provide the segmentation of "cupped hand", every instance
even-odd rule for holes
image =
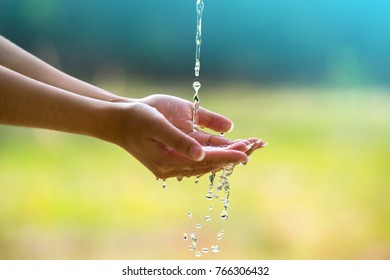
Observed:
[[[131,154],[154,174],[158,178],[165,179],[170,177],[199,176],[212,171],[216,171],[231,163],[235,164],[248,161],[248,155],[261,144],[260,140],[253,138],[246,140],[231,141],[223,137],[212,135],[199,130],[193,132],[192,125],[192,103],[179,98],[163,95],[153,95],[132,103],[122,103],[122,124],[117,137],[117,143]],[[199,126],[206,127],[219,132],[231,131],[232,123],[229,119],[200,107],[199,112]]]
[[[202,146],[210,146],[215,147],[228,146],[235,142],[240,142],[246,145],[247,150],[245,152],[248,156],[256,150],[267,145],[265,142],[257,138],[250,138],[246,140],[238,140],[232,141],[224,137],[214,135],[198,130],[194,132],[192,119],[193,109],[193,104],[186,100],[174,96],[159,94],[154,94],[140,100],[140,101],[158,110],[170,123],[183,132],[197,140]],[[198,114],[198,126],[202,128],[207,128],[219,133],[224,133],[232,130],[234,126],[231,120],[222,115],[208,110],[202,107],[199,107]]]

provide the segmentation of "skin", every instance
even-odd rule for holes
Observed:
[[[159,178],[165,179],[170,177],[199,176],[209,172],[218,170],[229,163],[247,163],[249,154],[265,145],[264,141],[255,138],[234,141],[199,130],[194,132],[192,128],[192,106],[191,102],[173,96],[158,94],[139,99],[121,97],[68,75],[53,67],[0,36],[0,124],[49,129],[95,137],[122,147]],[[199,107],[199,126],[219,132],[229,132],[233,126],[232,122],[224,116]]]

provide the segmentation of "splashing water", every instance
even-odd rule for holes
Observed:
[[[216,172],[212,172],[209,177],[209,188],[205,196],[206,201],[219,201],[218,199],[222,197],[221,201],[223,205],[222,211],[219,216],[221,220],[228,220],[228,211],[230,191],[230,184],[228,178],[232,173],[234,168],[234,164],[228,164],[222,169],[217,186],[213,185],[216,177]],[[198,122],[199,120],[198,113],[200,101],[199,91],[201,87],[199,80],[201,66],[200,59],[200,55],[202,40],[202,17],[204,8],[204,4],[203,0],[196,0],[197,25],[196,32],[196,38],[195,71],[195,76],[196,78],[192,86],[194,91],[193,102],[192,123],[194,132],[198,131]],[[220,250],[220,245],[214,245],[210,247],[202,247],[201,251],[197,250],[198,237],[195,232],[189,235],[185,232],[184,236],[184,240],[190,240],[189,250],[195,253],[195,257],[200,257],[202,253],[206,254],[210,251],[217,254]],[[209,224],[212,218],[211,213],[213,207],[211,204],[208,208],[208,213],[201,218],[208,224]],[[217,241],[221,240],[225,230],[221,230],[217,235]],[[202,224],[196,223],[195,228],[198,230],[202,229]],[[187,216],[192,219],[192,214],[190,211]],[[195,177],[195,183],[198,183],[199,177]],[[218,149],[221,147],[206,147],[213,149]],[[220,136],[225,136],[222,132]],[[177,179],[181,182],[181,177]],[[224,193],[224,197],[223,197],[222,190]]]
[[[209,177],[209,187],[207,192],[205,198],[208,202],[212,202],[221,203],[222,210],[219,216],[220,220],[225,221],[228,219],[228,212],[230,193],[230,188],[229,177],[233,172],[235,165],[233,164],[227,164],[222,170],[220,174],[215,172],[212,172]],[[203,227],[201,223],[197,223],[195,225],[196,230],[202,229],[207,224],[209,224],[212,219],[211,211],[215,208],[210,204],[206,209],[207,213],[202,218],[206,223]],[[198,240],[198,236],[197,235],[195,239],[191,238],[192,242],[189,246],[189,250],[195,252],[195,256],[199,258],[199,251],[196,251],[197,247]],[[212,245],[209,250],[207,247],[202,247],[201,253],[205,253],[210,251],[216,253],[220,252],[221,248],[219,245]],[[216,238],[219,242],[222,240],[224,233],[223,229],[216,234]],[[215,183],[215,178],[218,178],[218,183]]]
[[[224,221],[228,220],[229,215],[228,213],[230,194],[230,185],[229,178],[233,171],[236,164],[227,164],[217,173],[221,172],[219,176],[218,184],[215,184],[216,172],[212,172],[209,176],[209,187],[204,197],[210,203],[222,203],[222,210],[218,217],[221,219],[214,219],[214,215],[216,207],[208,204],[206,215],[200,215],[201,221],[196,221],[199,217],[191,212],[187,213],[188,218],[192,220],[195,224],[195,232],[189,234],[185,233],[181,236],[185,241],[190,242],[188,249],[194,253],[196,257],[200,257],[204,254],[211,252],[216,253],[220,252],[221,248],[218,244],[222,239],[224,234],[224,229],[220,230],[216,235],[217,243],[211,246],[197,248],[199,242],[197,232],[201,231],[211,224],[210,220],[220,220]],[[192,86],[195,92],[193,97],[192,128],[194,132],[198,131],[198,126],[199,120],[198,113],[200,100],[199,91],[201,87],[199,80],[201,64],[200,61],[200,53],[202,41],[202,18],[204,6],[203,0],[196,0],[197,23],[196,34],[196,41],[195,72],[195,80]],[[227,147],[206,146],[208,147],[202,147],[206,150],[213,150],[224,149]],[[183,170],[190,172],[190,169],[184,166]],[[195,179],[195,183],[199,183],[199,175]],[[167,187],[165,180],[163,180],[163,188]],[[179,176],[176,180],[182,181],[183,177]],[[224,137],[223,131],[219,136]]]
[[[211,251],[214,253],[218,253],[220,250],[220,246],[216,245],[212,246],[211,247]]]

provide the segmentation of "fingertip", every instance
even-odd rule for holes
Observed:
[[[228,133],[233,131],[234,127],[234,123],[232,122],[231,121],[231,126],[230,127],[227,131]]]
[[[258,145],[259,148],[263,148],[268,146],[270,144],[267,142],[265,142],[262,140],[261,139]]]
[[[195,161],[202,161],[204,159],[206,154],[202,147],[198,145],[193,145],[189,150],[188,152],[188,156]]]

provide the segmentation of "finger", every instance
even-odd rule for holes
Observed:
[[[235,142],[230,145],[226,147],[226,149],[242,151],[242,152],[246,152],[252,148],[252,146],[250,142],[246,141],[238,141],[240,142]]]
[[[231,142],[230,140],[224,137],[219,136],[210,134],[199,130],[195,132],[190,134],[190,136],[197,140],[202,146],[216,146],[214,147],[221,146],[227,146],[232,143]]]
[[[201,164],[212,165],[221,165],[223,166],[230,163],[235,163],[237,164],[241,162],[246,162],[249,160],[248,156],[244,152],[237,150],[215,149],[207,150],[206,148],[206,154],[204,159]]]
[[[250,141],[252,146],[246,153],[248,156],[254,152],[255,150],[260,149],[267,146],[269,144],[260,139],[255,138],[251,138],[247,140]]]
[[[195,161],[200,161],[204,159],[205,153],[200,143],[199,143],[193,138],[188,136],[184,133],[175,127],[164,118],[157,123],[155,123],[152,129],[153,139],[169,147],[176,152],[189,158]]]
[[[217,113],[215,113],[204,108],[200,107],[198,112],[199,120],[199,126],[208,128],[213,130],[217,132],[228,132],[232,131],[234,125],[233,125],[232,121],[225,117]]]

